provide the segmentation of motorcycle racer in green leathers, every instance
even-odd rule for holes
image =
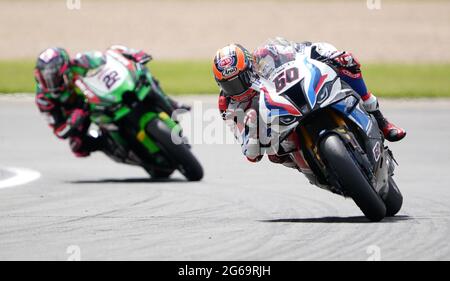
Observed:
[[[54,134],[59,138],[64,139],[68,138],[72,152],[78,157],[87,157],[92,151],[101,150],[103,141],[101,137],[93,137],[88,134],[88,129],[91,122],[89,116],[88,105],[85,97],[81,91],[76,87],[74,81],[79,77],[85,76],[88,71],[97,68],[105,63],[105,54],[97,51],[78,53],[72,60],[66,50],[62,48],[48,48],[41,53],[37,60],[35,69],[36,91],[36,103],[39,109],[46,117],[49,125],[53,130]],[[170,116],[174,110],[181,108],[187,110],[191,109],[189,107],[173,100],[158,90],[152,92],[152,101],[167,112]],[[144,65],[152,59],[150,55],[142,51],[128,48],[123,46],[113,46],[108,49],[121,53],[125,57],[137,63]],[[159,86],[158,82],[156,81],[155,85]]]

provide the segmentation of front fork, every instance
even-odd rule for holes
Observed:
[[[290,152],[286,152],[290,155],[291,160],[295,163],[297,169],[306,175],[310,174],[314,174],[317,169],[312,169],[310,161],[304,155],[308,153],[312,153],[312,156],[320,161],[320,157],[316,143],[317,143],[312,134],[316,135],[315,133],[311,134],[309,130],[306,129],[304,125],[299,125],[296,129],[291,132],[286,139],[288,149],[282,145],[283,149],[279,149],[277,152],[278,156],[282,155],[283,156],[287,154],[284,151],[288,150]],[[346,128],[345,120],[334,112],[330,110],[330,113],[335,123],[332,128],[338,127],[343,129]],[[292,143],[294,147],[291,146]]]
[[[301,134],[303,138],[304,142],[305,149],[309,149],[313,154],[315,158],[321,161],[321,158],[318,150],[318,146],[319,140],[314,140],[314,139],[310,132],[303,126],[301,126],[300,129]],[[347,130],[347,126],[345,120],[339,115],[335,112],[331,110],[330,109],[329,114],[334,123],[335,123],[336,129],[342,131],[340,132],[344,132]],[[319,138],[320,140],[320,135]]]
[[[156,112],[147,112],[142,115],[139,120],[139,130],[137,131],[136,138],[147,150],[152,155],[156,153],[160,152],[160,148],[148,135],[146,131],[147,125],[156,118],[158,118],[171,129],[173,134],[181,134],[181,126],[177,123],[171,118],[169,116],[166,112],[154,113]]]
[[[319,187],[324,188],[338,194],[344,195],[337,182],[327,170],[326,164],[322,160],[319,149],[319,145],[322,139],[327,135],[331,133],[334,134],[338,134],[340,137],[346,144],[354,149],[358,149],[360,153],[364,153],[361,148],[355,137],[351,135],[349,128],[344,118],[332,110],[327,111],[329,117],[325,123],[319,122],[325,128],[320,131],[313,130],[318,128],[318,124],[312,124],[309,126],[305,126],[301,125],[297,131],[301,136],[301,141],[298,142],[303,155],[310,155],[304,158],[307,162],[312,171],[312,176],[305,173],[305,174],[311,182]],[[360,160],[364,162],[361,158]]]

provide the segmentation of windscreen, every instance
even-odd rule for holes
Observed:
[[[294,46],[287,40],[279,37],[274,39],[270,39],[262,45],[255,50],[253,54],[255,62],[255,69],[258,74],[263,78],[268,79],[275,70],[285,64],[289,62],[294,60],[296,52]]]

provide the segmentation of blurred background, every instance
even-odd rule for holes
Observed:
[[[360,59],[369,86],[376,94],[386,97],[409,97],[450,96],[450,51],[450,1],[417,1],[375,0],[267,1],[219,1],[205,0],[201,1],[175,0],[162,1],[76,0],[46,0],[23,1],[0,0],[0,92],[33,92],[32,70],[35,58],[41,50],[50,46],[59,46],[67,48],[71,54],[87,50],[103,50],[114,43],[147,50],[156,60],[149,65],[163,83],[164,88],[171,94],[210,94],[218,92],[211,74],[210,62],[217,49],[229,43],[238,42],[252,50],[269,37],[282,36],[294,41],[323,41],[332,43],[339,49],[351,51]]]

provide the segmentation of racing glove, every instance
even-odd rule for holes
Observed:
[[[128,48],[124,46],[116,45],[109,48],[111,49],[119,52],[124,56],[129,59],[141,64],[144,65],[150,61],[152,60],[152,56],[141,50],[137,50]]]
[[[56,136],[60,138],[65,139],[70,136],[73,135],[74,132],[78,131],[82,131],[85,127],[86,121],[88,116],[89,116],[88,112],[82,109],[75,109],[69,116],[66,122],[59,126],[55,128],[54,132]]]
[[[361,71],[360,66],[361,68],[361,65],[357,59],[350,53],[343,53],[333,58],[331,63],[335,66],[343,73],[351,77],[356,78],[358,78],[355,76],[360,76]]]

